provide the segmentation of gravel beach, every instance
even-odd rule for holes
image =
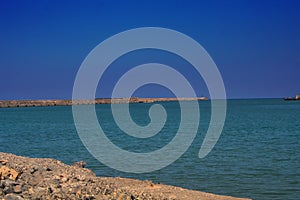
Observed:
[[[85,164],[82,160],[72,165],[67,165],[57,160],[45,158],[28,158],[6,153],[0,153],[0,199],[11,200],[34,199],[105,199],[128,200],[146,200],[150,199],[165,200],[186,199],[190,200],[197,199],[215,199],[226,200],[243,199],[226,196],[216,195],[198,191],[189,190],[178,187],[152,183],[151,181],[143,181],[125,178],[98,177],[91,170],[84,168]]]

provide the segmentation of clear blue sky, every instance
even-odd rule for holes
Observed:
[[[208,52],[214,60],[222,74],[226,89],[229,98],[255,98],[292,96],[300,92],[300,1],[245,1],[241,0],[233,1],[175,1],[160,1],[70,1],[42,0],[28,1],[1,0],[0,8],[0,99],[66,99],[71,98],[74,79],[82,61],[91,50],[102,41],[119,32],[133,28],[151,26],[170,28],[184,33],[198,41]],[[144,88],[144,93],[153,94],[155,87]],[[122,65],[130,65],[133,58],[123,60]],[[162,56],[158,60],[169,60],[168,56]],[[201,93],[207,95],[205,88]],[[114,78],[112,73],[109,77]]]

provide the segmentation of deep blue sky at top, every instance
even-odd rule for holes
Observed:
[[[82,61],[93,48],[107,38],[122,31],[134,28],[150,26],[170,28],[186,34],[200,43],[208,52],[214,60],[222,74],[226,89],[228,98],[277,97],[290,96],[300,93],[300,1],[231,1],[166,1],[69,1],[41,0],[29,1],[0,0],[0,99],[42,99],[71,98],[74,79]],[[150,88],[145,93],[154,94],[155,90]]]

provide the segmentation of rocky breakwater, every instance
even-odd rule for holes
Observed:
[[[184,101],[205,100],[209,100],[205,97],[191,98],[142,98],[133,97],[129,98],[97,98],[94,100],[0,100],[0,108],[22,107],[30,107],[51,106],[64,106],[79,105],[100,104],[112,104],[133,103],[151,103],[155,102],[172,101]]]
[[[72,100],[4,100],[0,101],[0,108],[20,107],[31,107],[48,106],[56,106],[60,105],[61,106],[65,106],[72,105]]]
[[[97,177],[91,170],[84,168],[85,163],[81,161],[69,166],[57,160],[52,159],[20,157],[12,154],[0,153],[0,199],[11,200],[34,199],[101,199],[138,200],[155,199],[159,200],[176,199],[186,199],[190,200],[197,199],[216,199],[229,200],[240,199],[232,197],[216,195],[202,192],[189,190],[177,187],[159,184],[155,184],[150,181],[142,181],[124,178]]]

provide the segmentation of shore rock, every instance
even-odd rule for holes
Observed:
[[[0,189],[0,199],[11,200],[34,199],[82,199],[86,200],[95,199],[135,200],[150,200],[186,199],[190,200],[197,199],[214,199],[229,200],[240,199],[232,197],[216,195],[202,192],[189,190],[177,187],[159,184],[155,184],[150,181],[141,181],[132,179],[124,178],[97,177],[91,170],[84,168],[85,162],[78,162],[71,166],[65,164],[57,160],[41,158],[28,158],[5,153],[0,153],[0,161],[6,161],[0,163],[0,172],[1,176]]]
[[[11,169],[5,166],[1,166],[0,169],[0,179],[3,180],[7,178],[15,181],[19,175],[19,173],[13,169]]]

